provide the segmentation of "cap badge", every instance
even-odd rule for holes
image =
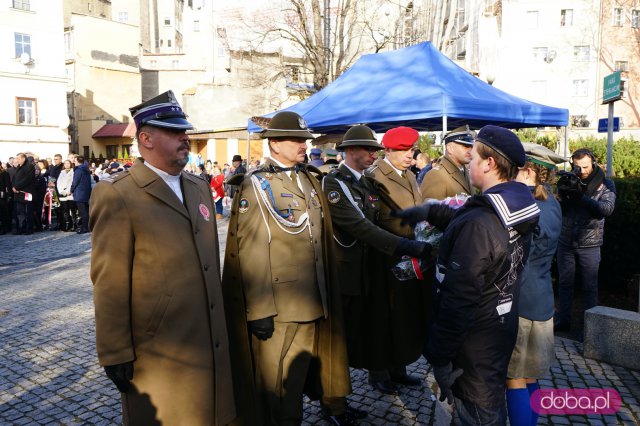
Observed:
[[[199,206],[199,211],[203,217],[207,222],[210,221],[210,212],[208,208],[202,203],[200,203]]]
[[[307,125],[305,121],[302,117],[298,117],[298,121],[300,129],[307,129]]]

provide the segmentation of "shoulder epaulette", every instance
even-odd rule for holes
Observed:
[[[102,182],[106,182],[112,184],[124,178],[125,177],[129,176],[129,171],[127,170],[123,170],[125,171],[118,172],[114,174],[104,177],[101,178],[98,183]]]
[[[241,184],[242,184],[243,180],[244,180],[245,174],[236,174],[229,178],[226,182],[227,184],[237,186]],[[250,175],[251,173],[247,174]]]

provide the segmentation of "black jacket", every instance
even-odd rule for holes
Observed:
[[[18,166],[12,181],[12,186],[17,190],[22,192],[18,194],[14,194],[14,200],[18,202],[25,202],[25,198],[24,193],[29,193],[33,195],[36,189],[36,178],[34,165],[26,161],[22,166]]]
[[[605,218],[611,215],[614,211],[616,199],[616,190],[613,181],[604,177],[603,170],[597,167],[590,178],[589,183],[581,183],[582,194],[577,197],[561,197],[562,219],[562,228],[559,243],[566,247],[577,248],[597,247],[603,244]]]
[[[486,407],[495,407],[504,404],[507,369],[518,331],[518,305],[520,273],[527,259],[533,230],[537,223],[539,211],[527,187],[514,181],[500,184],[507,191],[501,194],[498,203],[486,194],[473,196],[458,210],[454,211],[444,206],[432,206],[429,215],[429,222],[445,230],[438,253],[436,276],[436,315],[430,330],[426,356],[432,365],[444,365],[451,361],[456,369],[461,367],[464,371],[453,387],[453,392],[458,398]],[[500,203],[507,202],[512,193],[521,199],[520,207],[506,211],[500,211]]]

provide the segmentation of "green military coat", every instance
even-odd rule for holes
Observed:
[[[261,169],[243,176],[233,201],[225,255],[223,280],[224,286],[243,289],[247,321],[273,316],[275,321],[288,322],[304,322],[320,319],[316,354],[309,392],[311,397],[319,397],[321,388],[323,395],[328,397],[347,396],[351,390],[341,306],[340,294],[335,276],[332,229],[328,206],[319,183],[311,169],[318,173],[317,169],[302,167],[298,174],[307,177],[302,180],[303,192],[285,174],[274,169],[277,165],[268,159]],[[265,203],[270,204],[295,222],[308,213],[308,226],[284,228]],[[273,198],[261,188],[259,178],[268,181]],[[313,244],[313,256],[309,256],[308,244]]]
[[[376,223],[379,215],[381,202],[379,194],[374,187],[375,183],[372,178],[363,175],[359,182],[344,164],[332,171],[323,179],[322,186],[328,200],[333,224],[338,277],[341,291],[344,297],[345,314],[350,366],[361,367],[368,364],[365,359],[369,354],[364,351],[363,331],[366,320],[362,315],[364,297],[369,291],[373,277],[370,251],[376,250],[387,255],[393,255],[401,238],[379,227]]]
[[[134,370],[131,390],[123,396],[123,416],[126,424],[150,424],[157,421],[166,424],[225,425],[236,418],[231,368],[233,359],[248,358],[247,347],[231,346],[227,333],[229,322],[238,321],[224,299],[220,280],[219,251],[214,207],[208,185],[200,178],[183,172],[181,178],[185,203],[181,203],[177,196],[156,173],[137,160],[130,170],[99,182],[93,191],[90,206],[90,225],[92,232],[91,278],[93,282],[96,325],[96,340],[99,363],[104,366],[133,361]]]
[[[423,200],[430,199],[436,199],[440,200],[463,193],[469,195],[473,195],[472,188],[468,176],[463,173],[451,160],[446,153],[441,159],[439,163],[426,173],[420,188]]]
[[[417,360],[421,354],[426,332],[426,316],[430,291],[424,281],[417,280],[401,281],[397,280],[390,269],[402,260],[400,256],[383,254],[374,251],[372,265],[376,267],[375,280],[368,295],[365,312],[368,329],[366,336],[367,351],[371,354],[367,368],[377,370],[404,366]],[[379,185],[381,196],[381,206],[378,221],[379,226],[391,233],[407,238],[414,239],[414,230],[409,226],[399,224],[401,220],[390,215],[392,211],[412,207],[421,203],[421,196],[414,174],[408,171],[404,179],[385,161],[379,158],[368,171]]]

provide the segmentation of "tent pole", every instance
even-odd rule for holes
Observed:
[[[444,155],[444,147],[443,140],[444,142],[444,137],[447,131],[447,115],[445,114],[443,114],[442,123],[442,130],[440,142],[441,150]]]
[[[247,135],[247,157],[246,155],[247,162],[247,166],[249,166],[250,156],[250,147],[251,133],[248,132]],[[248,167],[247,168],[248,170]]]
[[[565,131],[564,155],[565,158],[568,158],[568,131],[569,127],[567,126],[565,126]]]

